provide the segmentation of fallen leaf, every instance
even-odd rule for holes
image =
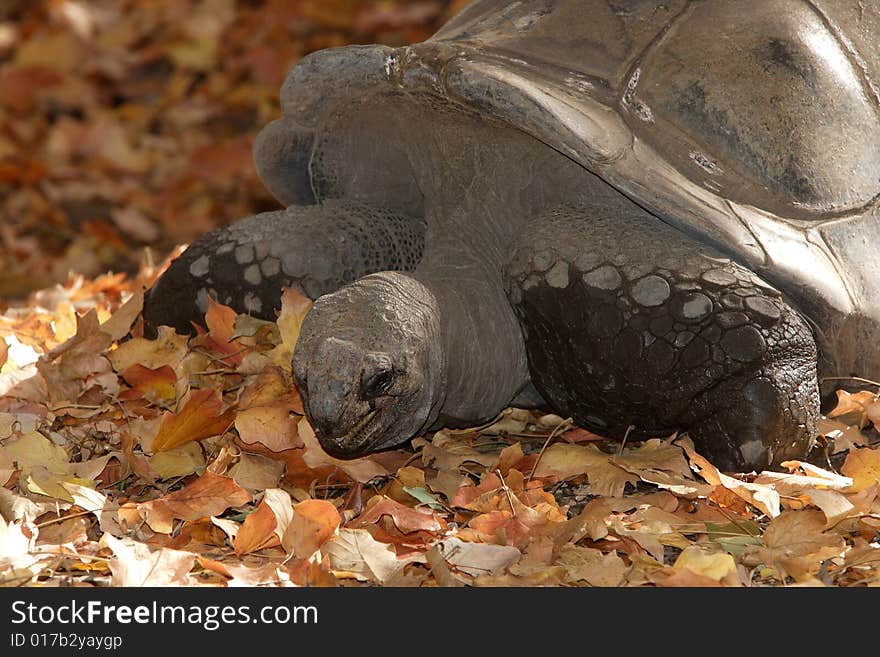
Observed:
[[[247,444],[261,443],[268,449],[274,452],[279,452],[303,446],[303,442],[300,438],[298,432],[298,425],[303,416],[292,415],[290,405],[283,402],[272,406],[258,406],[239,411],[235,418],[235,427],[242,441]]]
[[[304,559],[308,559],[332,537],[341,524],[341,519],[335,506],[327,500],[309,499],[294,505],[292,518],[283,537],[283,545],[286,551]]]
[[[284,472],[284,466],[282,462],[259,455],[242,452],[239,457],[237,462],[229,469],[228,473],[239,485],[253,493],[257,491],[275,488],[278,484]]]
[[[117,341],[126,336],[143,308],[144,298],[144,293],[140,290],[136,290],[126,302],[108,319],[100,324],[100,330],[109,336],[111,340]]]
[[[388,582],[408,564],[416,562],[423,563],[427,560],[422,554],[399,559],[392,546],[375,540],[366,529],[354,529],[342,528],[334,539],[326,544],[324,550],[329,557],[331,566],[338,576],[350,576],[362,581],[370,581],[380,584]]]
[[[842,390],[836,390],[837,399],[837,406],[828,413],[828,418],[836,418],[849,424],[864,428],[870,420],[880,419],[880,404],[878,394],[866,390],[852,393]]]
[[[744,500],[755,506],[770,517],[774,518],[780,515],[780,502],[779,493],[771,486],[744,482],[719,471],[703,457],[696,453],[692,443],[689,438],[681,438],[676,442],[682,445],[691,462],[697,469],[702,477],[712,485],[722,486]]]
[[[121,377],[135,390],[139,392],[149,401],[167,407],[175,402],[177,397],[177,376],[173,368],[167,365],[161,367],[157,369],[149,369],[139,364],[135,364],[120,373]]]
[[[436,545],[449,565],[458,571],[475,577],[486,574],[495,575],[522,556],[521,550],[511,546],[469,542],[463,541],[453,536],[439,541]]]
[[[764,547],[757,550],[757,555],[766,564],[774,567],[798,581],[805,581],[818,571],[823,561],[840,555],[846,549],[843,537],[825,531],[826,520],[822,511],[803,510],[801,511],[786,511],[772,521],[764,533]]]
[[[222,411],[223,403],[220,392],[212,388],[193,390],[177,413],[166,413],[152,446],[153,450],[159,452],[169,450],[191,441],[196,441],[223,433],[232,425],[234,414],[232,410]]]
[[[156,532],[168,534],[173,530],[172,522],[174,518],[192,521],[204,517],[219,515],[228,508],[242,505],[251,501],[251,494],[234,482],[231,478],[218,475],[206,471],[203,475],[182,489],[155,500],[138,504],[138,508],[148,525]]]
[[[622,495],[626,484],[635,484],[639,478],[612,462],[612,455],[601,452],[596,446],[591,444],[583,445],[556,443],[545,451],[534,472],[534,477],[542,478],[553,477],[560,481],[580,475],[586,474],[590,483],[591,492],[596,495],[615,497]]]
[[[302,323],[313,305],[311,300],[290,288],[284,288],[281,297],[281,309],[277,321],[277,325],[283,342],[272,352],[272,363],[289,371],[295,346],[298,340]]]
[[[128,538],[118,539],[106,533],[102,539],[116,556],[108,562],[112,573],[112,585],[122,587],[189,586],[194,583],[189,573],[193,566],[196,558],[195,554],[164,548],[153,549],[147,545]]]
[[[842,473],[853,480],[852,491],[857,492],[865,490],[880,482],[880,448],[860,448],[849,451],[841,469]]]
[[[630,567],[614,552],[604,553],[600,550],[584,547],[580,547],[569,543],[561,549],[557,564],[563,567],[565,571],[564,581],[568,583],[584,582],[595,587],[616,587],[622,584]]]
[[[377,477],[388,476],[388,471],[373,460],[367,457],[345,460],[336,459],[327,454],[320,445],[306,417],[302,417],[297,426],[297,431],[305,446],[303,458],[307,466],[313,469],[328,466],[337,467],[358,482],[365,483]]]
[[[190,442],[174,448],[154,453],[148,460],[151,471],[161,479],[169,479],[189,475],[204,469],[206,465],[204,453],[198,443]]]
[[[711,552],[702,547],[696,546],[689,546],[680,553],[673,566],[673,570],[681,572],[687,570],[727,586],[741,586],[735,562],[731,555],[725,552]]]
[[[280,541],[275,533],[277,522],[274,512],[264,501],[260,503],[256,510],[248,515],[237,532],[233,542],[235,553],[239,556],[280,545]]]
[[[371,499],[366,510],[347,526],[351,528],[356,528],[374,524],[384,515],[391,517],[395,525],[400,531],[407,533],[419,531],[436,532],[442,531],[447,525],[434,513],[411,508],[401,504],[390,498],[383,496],[376,496]]]
[[[121,344],[106,355],[116,372],[124,372],[136,364],[148,369],[156,370],[166,366],[176,368],[186,355],[188,338],[182,335],[178,335],[172,327],[159,326],[157,339],[153,340],[137,337]]]

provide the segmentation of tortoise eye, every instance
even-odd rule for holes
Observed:
[[[393,369],[389,368],[371,372],[363,371],[361,378],[361,397],[365,400],[369,400],[377,398],[389,390],[395,381]]]

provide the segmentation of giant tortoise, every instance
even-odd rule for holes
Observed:
[[[283,117],[265,127],[254,142],[255,165],[267,187],[287,209],[254,216],[207,234],[176,259],[147,295],[146,326],[169,324],[185,332],[202,316],[209,297],[260,317],[274,319],[284,285],[317,300],[303,325],[291,367],[318,438],[333,456],[352,457],[397,445],[433,427],[479,424],[512,403],[541,403],[610,438],[688,432],[701,452],[728,471],[767,467],[808,453],[817,435],[821,377],[880,377],[880,104],[880,2],[873,0],[478,0],[430,39],[411,47],[355,46],[316,52],[292,68],[280,93]]]

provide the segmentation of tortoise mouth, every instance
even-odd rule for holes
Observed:
[[[348,459],[356,458],[374,451],[374,446],[381,438],[381,432],[374,431],[375,425],[373,421],[379,413],[379,409],[374,409],[366,414],[350,429],[343,435],[337,438],[333,438],[327,435],[318,434],[319,441],[326,452],[335,458]]]

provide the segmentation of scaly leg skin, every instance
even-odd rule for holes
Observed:
[[[781,298],[780,293],[753,273],[657,219],[615,192],[576,208],[559,209],[541,218],[516,248],[508,268],[509,296],[523,328],[533,383],[560,414],[605,435],[622,438],[632,424],[636,435],[668,435],[677,430],[689,432],[698,451],[723,471],[759,470],[786,460],[805,458],[817,434],[819,407],[815,343],[807,322]]]
[[[420,261],[424,245],[424,221],[387,210],[345,201],[327,201],[319,205],[296,206],[243,219],[202,236],[174,261],[148,292],[145,300],[144,317],[148,333],[154,333],[157,326],[168,325],[184,333],[193,333],[192,322],[202,323],[209,296],[239,312],[270,320],[275,320],[283,287],[292,287],[313,300],[369,273],[387,270],[412,271]]]

